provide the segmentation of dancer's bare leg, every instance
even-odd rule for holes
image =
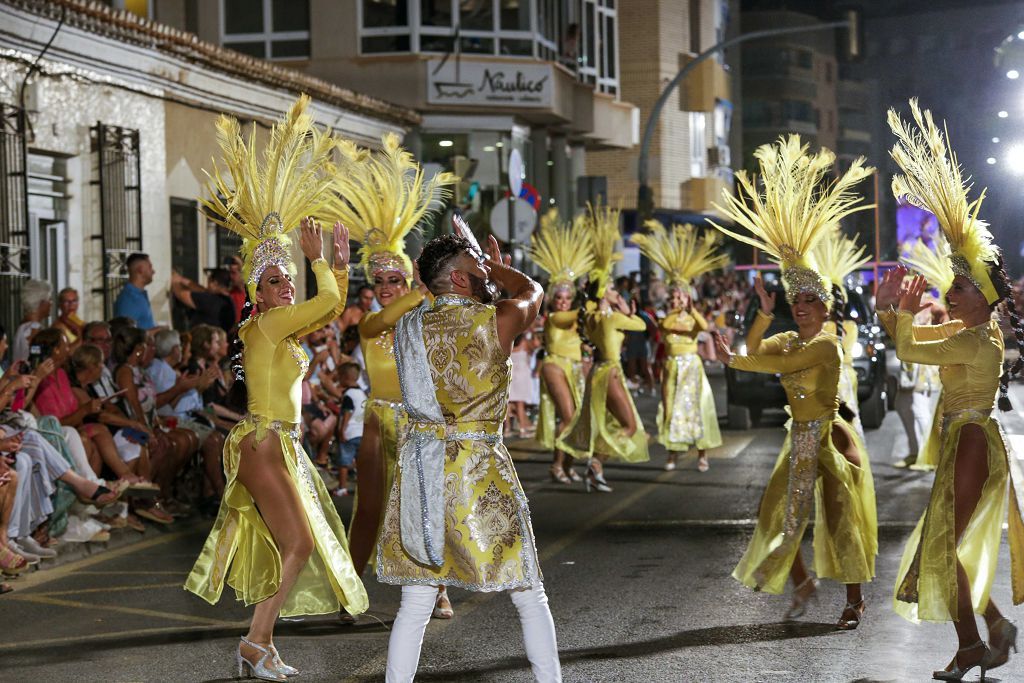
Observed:
[[[570,387],[563,369],[552,363],[544,363],[541,368],[542,377],[546,387],[553,400],[556,412],[556,431],[561,436],[570,423],[575,414],[575,408]],[[572,458],[562,451],[556,448],[554,452],[552,468],[554,470],[571,468]]]
[[[272,432],[260,444],[255,444],[255,434],[248,435],[240,445],[242,453],[239,462],[238,479],[250,493],[262,518],[272,535],[281,557],[281,577],[277,593],[256,605],[247,637],[250,641],[266,647],[272,644],[274,626],[283,604],[314,549],[314,540],[298,493],[286,467],[280,441]],[[256,663],[262,654],[243,643],[241,651],[244,657]]]
[[[386,479],[380,427],[376,414],[370,414],[364,425],[363,435],[357,455],[356,462],[358,478],[356,506],[350,526],[349,535],[349,549],[356,572],[361,575],[375,547],[387,493],[384,489]]]

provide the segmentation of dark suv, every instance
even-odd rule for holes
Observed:
[[[848,299],[845,311],[846,317],[858,322],[858,338],[853,354],[858,383],[859,416],[864,428],[876,428],[880,426],[885,415],[887,393],[885,347],[882,338],[884,331],[880,329],[873,313],[859,288],[847,288]],[[748,429],[757,424],[763,409],[781,409],[788,403],[777,374],[745,372],[726,368],[728,419],[728,426],[733,429]],[[769,292],[777,291],[774,317],[766,333],[765,338],[777,333],[797,329],[781,286],[771,282],[765,286]],[[753,295],[734,343],[735,352],[746,353],[745,334],[750,327],[759,308],[759,299]]]

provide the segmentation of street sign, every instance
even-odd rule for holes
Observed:
[[[510,188],[512,196],[516,197],[520,196],[523,184],[524,166],[522,157],[518,149],[512,149],[508,158],[507,170]]]
[[[492,231],[497,238],[505,242],[524,242],[528,239],[535,226],[537,218],[537,213],[527,201],[517,198],[512,208],[513,216],[513,229],[510,235],[509,224],[509,198],[503,198],[497,202],[491,211],[489,219]]]

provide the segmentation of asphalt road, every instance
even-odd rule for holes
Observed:
[[[905,441],[894,413],[868,437],[879,501],[880,545],[876,580],[865,588],[869,611],[859,631],[840,633],[831,630],[845,600],[842,586],[822,582],[819,602],[799,622],[782,621],[789,597],[752,593],[729,576],[749,537],[761,491],[782,442],[781,413],[750,432],[724,432],[725,445],[713,453],[710,472],[699,474],[689,458],[674,472],[663,472],[664,452],[655,446],[650,464],[606,469],[614,494],[592,494],[548,481],[546,457],[518,441],[519,471],[529,496],[566,681],[923,681],[948,662],[956,645],[950,624],[911,624],[894,615],[889,604],[902,545],[926,502],[931,476],[892,468],[890,463],[904,455]],[[196,521],[131,539],[135,542],[35,572],[14,582],[15,592],[0,598],[0,681],[145,681],[150,682],[216,681],[231,679],[238,635],[243,632],[248,612],[227,595],[213,608],[180,588],[210,524]],[[507,596],[451,591],[457,616],[449,622],[434,621],[428,629],[421,662],[420,681],[531,681],[515,612]],[[389,626],[398,605],[399,589],[379,584],[366,574],[372,609],[352,627],[324,617],[280,624],[276,643],[289,662],[303,670],[301,681],[382,681]],[[1008,555],[1005,543],[993,595],[1011,618]],[[1024,656],[991,674],[987,680],[1024,681]],[[1003,421],[1008,433],[1024,435],[1024,418],[1013,412]],[[653,399],[638,402],[650,429],[653,418]],[[1015,388],[1016,405],[1024,409],[1024,391]]]

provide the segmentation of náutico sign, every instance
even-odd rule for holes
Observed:
[[[429,60],[426,65],[428,86],[427,102],[431,104],[463,106],[522,107],[550,107],[552,103],[552,65],[502,62],[485,62],[450,59],[441,65],[441,60]]]

